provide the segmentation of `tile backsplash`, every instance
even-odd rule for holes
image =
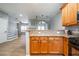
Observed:
[[[79,26],[68,26],[70,27],[65,27],[65,30],[79,30]]]

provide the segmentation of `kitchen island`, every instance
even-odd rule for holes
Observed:
[[[45,30],[43,31],[39,30],[41,31],[38,30],[36,31],[30,31],[30,35],[29,33],[30,37],[30,55],[68,55],[68,44],[67,46],[68,42],[68,41],[64,31],[63,30],[55,31],[46,30],[45,32]]]

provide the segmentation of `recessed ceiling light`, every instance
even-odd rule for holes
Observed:
[[[22,17],[24,15],[20,14],[19,16]]]

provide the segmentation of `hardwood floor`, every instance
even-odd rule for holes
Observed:
[[[25,56],[26,54],[26,53],[25,49],[26,51],[25,47],[22,42],[21,38],[17,38],[19,39],[16,39],[12,41],[7,42],[0,44],[0,56]]]

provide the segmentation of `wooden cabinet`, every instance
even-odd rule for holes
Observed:
[[[61,54],[61,55],[64,54],[66,56],[68,56],[68,51],[69,53],[68,48],[69,50],[69,46],[68,43],[69,45],[68,38],[64,37],[60,37],[50,36],[31,36],[30,39],[30,54],[33,55],[48,55],[52,54],[53,55],[58,54],[56,55]],[[73,48],[72,49],[72,55],[78,55],[79,53],[79,51]]]
[[[77,5],[78,8],[78,12],[79,10],[79,3],[77,4],[78,6]]]
[[[33,54],[41,54],[39,55],[46,54],[54,54],[52,55],[57,54],[63,54],[63,45],[64,45],[63,41],[63,37],[59,37],[47,36],[31,36],[30,39],[30,53]]]
[[[76,3],[70,3],[66,5],[62,8],[62,22],[63,26],[70,26],[77,25],[77,16],[78,6],[77,8],[78,4]]]
[[[64,5],[66,6],[62,9],[62,24],[63,26],[67,26],[68,20],[67,22],[68,18],[67,20],[68,17],[67,12],[68,12],[67,8],[68,10],[68,5]]]
[[[39,37],[30,37],[31,41],[30,39],[30,53],[33,54],[39,54],[40,52],[40,46]]]
[[[54,41],[54,51],[56,51],[58,53],[63,54],[63,37],[56,37]]]
[[[53,48],[54,44],[53,46],[54,42],[54,39],[55,41],[54,37],[49,37],[49,40],[48,49],[49,47],[48,52],[50,53],[54,53],[54,46]]]
[[[69,3],[68,6],[68,18],[69,24],[67,25],[76,25],[77,23],[77,4],[75,3]]]
[[[65,56],[68,56],[68,38],[65,38],[64,36],[64,43],[63,50],[64,48],[63,52]]]
[[[49,52],[49,53],[56,54],[63,54],[63,38],[61,37],[49,37],[49,44],[48,42],[49,46],[49,50],[48,48]]]
[[[43,36],[45,37],[40,37],[40,52],[46,54],[44,53],[48,53],[48,37],[47,37]]]

